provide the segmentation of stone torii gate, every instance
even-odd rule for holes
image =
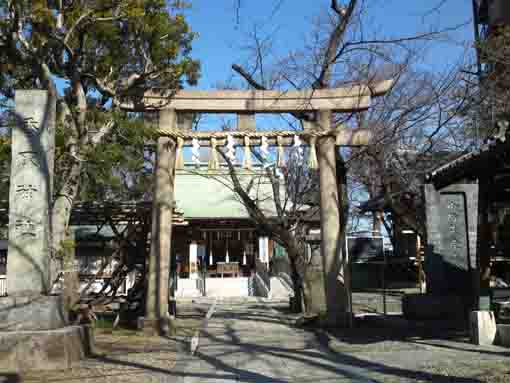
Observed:
[[[227,148],[245,146],[245,156],[249,155],[249,146],[277,146],[279,155],[283,154],[283,147],[299,143],[310,145],[310,166],[320,168],[321,250],[324,268],[328,318],[345,323],[348,306],[348,296],[344,281],[340,282],[340,291],[328,287],[337,284],[338,278],[343,279],[343,266],[345,261],[340,254],[340,208],[336,175],[335,146],[367,145],[369,140],[369,132],[365,130],[331,129],[331,116],[333,112],[356,112],[369,109],[372,97],[386,95],[394,81],[386,80],[370,86],[362,85],[353,85],[341,88],[284,92],[252,90],[248,91],[180,91],[175,94],[144,94],[143,105],[159,111],[158,134],[156,154],[152,220],[152,228],[145,316],[143,326],[145,330],[167,333],[169,326],[168,302],[169,298],[168,287],[174,195],[175,168],[181,168],[183,163],[182,148],[186,146],[209,146],[212,150],[209,168],[217,168],[216,147],[227,144]],[[315,112],[317,117],[314,122],[304,122],[304,131],[256,131],[255,113],[291,113],[295,115],[304,112]],[[236,113],[238,117],[238,131],[192,132],[192,113]],[[251,167],[251,160],[245,157],[244,166]]]

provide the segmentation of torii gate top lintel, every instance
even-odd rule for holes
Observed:
[[[145,105],[159,110],[159,121],[156,131],[159,135],[176,138],[179,146],[221,146],[229,142],[236,146],[259,146],[263,144],[282,147],[296,144],[302,138],[312,146],[319,137],[329,136],[334,138],[337,146],[351,146],[366,145],[370,140],[370,132],[365,129],[331,129],[330,118],[319,117],[319,121],[315,122],[304,121],[305,128],[302,132],[290,131],[256,131],[255,113],[298,113],[316,111],[328,115],[332,112],[362,111],[370,106],[371,97],[381,96],[388,92],[394,84],[393,79],[367,85],[353,85],[337,88],[296,91],[252,90],[243,91],[235,90],[215,90],[211,91],[191,90],[183,90],[168,96],[154,93],[145,94],[144,99]],[[238,130],[229,132],[221,131],[196,132],[192,130],[192,114],[201,113],[238,113]]]
[[[368,85],[352,85],[336,88],[321,89],[315,90],[310,89],[299,91],[251,90],[214,90],[210,91],[198,90],[181,90],[174,94],[169,94],[152,92],[144,94],[144,105],[157,109],[172,109],[177,112],[208,113],[297,113],[301,112],[326,110],[334,112],[347,112],[362,111],[368,109],[370,105],[371,97],[381,96],[387,93],[392,87],[394,80],[386,80]]]

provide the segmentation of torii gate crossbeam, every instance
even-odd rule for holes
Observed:
[[[217,90],[213,91],[191,90],[183,90],[173,93],[163,91],[159,93],[153,91],[144,94],[139,104],[135,103],[126,104],[125,107],[131,109],[172,109],[177,112],[218,113],[297,113],[307,111],[329,110],[333,112],[354,112],[369,109],[371,98],[383,95],[391,88],[393,80],[386,80],[368,86],[359,84],[347,85],[343,87],[313,90],[292,91],[254,90],[243,91],[239,90]]]

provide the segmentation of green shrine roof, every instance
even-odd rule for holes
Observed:
[[[176,206],[174,212],[174,219],[184,220],[193,219],[249,219],[249,214],[237,195],[234,191],[228,169],[208,170],[206,165],[199,168],[193,166],[186,166],[185,170],[176,170],[174,195]],[[75,204],[71,218],[70,227],[74,234],[76,240],[109,240],[116,236],[107,223],[98,231],[99,226],[104,222],[104,214],[108,211],[117,223],[119,230],[124,229],[127,216],[150,214],[151,208],[151,202],[117,202],[112,201],[108,202],[79,202]],[[277,217],[276,208],[274,203],[272,185],[260,166],[254,166],[253,170],[239,168],[237,172],[239,179],[244,186],[250,185],[249,189],[251,197],[258,200],[258,205],[268,217]],[[0,204],[0,208],[6,225],[8,221],[8,200]],[[285,197],[285,192],[281,191],[283,202]]]
[[[196,167],[187,165],[184,170],[176,170],[174,195],[176,204],[179,210],[183,212],[186,219],[225,218],[249,218],[249,214],[237,195],[233,190],[233,184],[226,168],[215,170],[208,170],[206,166]],[[253,170],[238,169],[237,173],[242,185],[249,188],[250,196],[258,201],[258,205],[267,216],[276,217],[276,208],[274,203],[272,186],[268,178],[261,171],[258,167]]]

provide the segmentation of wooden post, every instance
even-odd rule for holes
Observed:
[[[144,330],[151,332],[169,333],[170,317],[168,311],[169,292],[168,287],[169,279],[172,221],[172,217],[174,201],[173,194],[174,188],[176,143],[168,137],[158,137],[154,174],[154,193],[153,197],[151,243],[149,259],[148,283],[146,293],[146,309],[144,323]],[[173,127],[176,121],[175,110],[161,110],[159,124],[164,126]]]
[[[478,235],[479,235],[477,252],[478,256],[478,266],[480,275],[479,286],[479,290],[477,295],[478,301],[478,310],[482,311],[486,311],[490,310],[490,276],[491,272],[490,267],[490,249],[489,245],[490,239],[490,226],[488,221],[489,201],[489,194],[491,178],[488,177],[479,179],[478,223],[479,223]]]
[[[321,238],[321,249],[324,271],[324,277],[327,311],[327,325],[347,325],[348,291],[345,281],[344,266],[342,260],[342,251],[341,246],[343,242],[341,236],[341,211],[342,205],[338,191],[335,153],[336,149],[334,137],[324,137],[319,140],[318,149],[318,157],[320,177],[320,198]],[[319,114],[319,129],[330,130],[331,112],[322,110]]]

